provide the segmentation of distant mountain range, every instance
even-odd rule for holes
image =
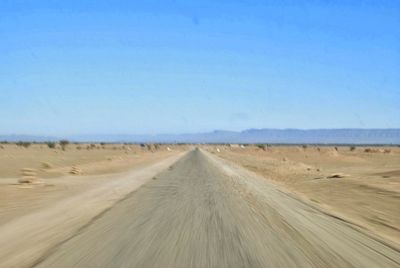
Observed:
[[[292,129],[250,129],[239,132],[219,130],[206,133],[182,134],[139,135],[80,135],[64,137],[53,137],[20,135],[0,135],[0,141],[8,141],[12,142],[19,141],[35,141],[39,142],[48,141],[56,141],[62,139],[79,142],[125,142],[148,143],[264,143],[287,144],[297,144],[301,143],[312,144],[400,144],[400,129],[312,129],[308,130]]]

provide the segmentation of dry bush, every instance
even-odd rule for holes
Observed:
[[[266,146],[263,144],[258,144],[257,146],[258,148],[263,150],[266,151]]]
[[[351,146],[349,150],[351,151],[355,151],[356,149],[356,147],[355,146]]]
[[[46,145],[49,147],[47,148],[54,149],[56,145],[54,142],[46,142]]]
[[[64,152],[66,148],[69,143],[69,141],[67,140],[60,140],[59,143],[63,151],[64,149]]]
[[[21,147],[28,148],[31,144],[31,142],[19,141],[16,143],[16,145]]]

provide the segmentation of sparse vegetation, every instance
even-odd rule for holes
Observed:
[[[355,146],[351,146],[350,149],[350,151],[355,151],[356,149],[356,147]]]
[[[16,145],[21,147],[28,148],[31,144],[31,142],[22,141],[18,141],[16,144]]]
[[[53,149],[55,148],[56,144],[53,142],[46,142],[46,143],[48,147],[48,148]]]
[[[378,149],[368,148],[367,147],[364,151],[364,152],[369,153],[377,153],[380,151]]]
[[[87,148],[88,150],[93,149],[97,148],[96,147],[96,144],[91,144],[87,146]]]
[[[261,149],[265,151],[266,149],[266,145],[262,144],[257,144],[257,146],[260,150]]]
[[[64,149],[64,152],[66,148],[69,143],[69,141],[64,139],[65,140],[60,140],[59,143],[63,151]]]

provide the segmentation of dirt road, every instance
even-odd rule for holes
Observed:
[[[400,267],[400,253],[391,246],[378,241],[338,219],[328,216],[280,191],[266,181],[249,175],[244,171],[202,151],[196,150],[189,153],[170,168],[131,194],[78,233],[43,256],[34,266],[41,267]]]

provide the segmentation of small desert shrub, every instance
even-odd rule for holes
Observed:
[[[16,145],[21,147],[28,148],[31,144],[31,142],[28,142],[20,141],[16,143]]]
[[[350,151],[355,151],[356,149],[356,147],[355,146],[351,146],[350,149]]]
[[[265,151],[266,150],[266,146],[263,144],[259,144],[256,146],[260,149],[261,149]]]
[[[46,143],[48,147],[48,148],[53,149],[55,148],[56,144],[53,142],[46,142]]]
[[[308,146],[306,145],[302,145],[302,147],[304,150],[308,148]]]
[[[79,144],[76,148],[77,150],[81,150],[82,148]]]
[[[366,148],[364,151],[364,152],[369,153],[376,153],[380,151],[377,149]]]
[[[67,140],[60,140],[59,143],[63,151],[64,150],[66,149],[66,148],[69,143],[69,141]]]

